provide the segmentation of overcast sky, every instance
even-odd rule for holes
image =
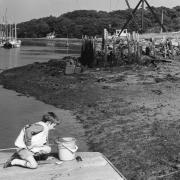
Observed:
[[[44,17],[51,16],[49,15],[57,16],[61,15],[63,13],[81,9],[88,9],[109,11],[121,9],[127,9],[127,7],[125,3],[125,0],[0,0],[0,22],[2,19],[2,17],[5,13],[6,7],[7,9],[7,14],[8,18],[12,21],[16,21],[17,23],[39,18]],[[171,8],[176,6],[180,6],[180,0],[148,0],[149,4],[153,6],[158,7],[163,6]],[[133,9],[139,1],[140,0],[129,0],[130,5]]]

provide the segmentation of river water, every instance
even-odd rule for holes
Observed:
[[[52,142],[53,138],[51,137],[65,137],[69,136],[77,138],[80,151],[86,151],[88,148],[85,141],[83,128],[81,126],[75,119],[71,114],[71,112],[55,108],[55,107],[44,103],[34,99],[35,98],[22,96],[15,92],[14,91],[5,89],[0,85],[0,149],[3,148],[14,147],[14,141],[18,134],[21,128],[26,124],[32,123],[40,120],[43,113],[50,111],[54,111],[65,120],[55,130],[50,133],[50,139]],[[73,53],[72,55],[70,49],[66,49],[65,47],[56,47],[51,45],[44,46],[39,46],[34,45],[28,46],[23,46],[23,44],[20,48],[8,49],[0,48],[0,69],[3,70],[11,68],[25,65],[30,64],[36,62],[45,62],[51,59],[59,59],[65,56],[69,55],[78,56],[80,51],[72,51]]]

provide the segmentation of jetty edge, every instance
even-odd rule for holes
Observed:
[[[0,179],[3,180],[14,180],[14,178],[18,179],[19,180],[24,180],[26,177],[26,180],[30,179],[33,180],[73,180],[77,179],[86,180],[126,180],[126,179],[112,164],[102,153],[96,152],[77,152],[76,156],[80,156],[82,159],[82,161],[77,161],[76,159],[69,161],[59,161],[59,159],[55,157],[49,160],[39,161],[39,165],[37,169],[31,169],[23,168],[18,166],[14,166],[4,169],[3,166],[4,162],[12,155],[12,152],[0,152]]]

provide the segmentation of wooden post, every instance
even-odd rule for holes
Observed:
[[[104,56],[104,66],[108,65],[107,64],[107,39],[103,40],[105,41],[104,46],[105,53]]]
[[[171,56],[174,61],[174,51],[171,39],[170,41],[170,44]]]
[[[116,38],[113,38],[113,64],[115,62],[115,66],[116,64],[117,66],[117,60],[116,63],[115,61],[116,57],[116,51],[115,46],[116,42]]]
[[[155,41],[153,37],[152,39],[152,48],[154,59],[156,55],[155,48]]]
[[[138,62],[138,47],[139,49],[138,45],[139,47],[138,38],[138,33],[136,33],[136,42],[135,40],[136,46],[136,62]]]
[[[130,61],[130,52],[131,54],[130,49],[130,44],[131,34],[127,40],[128,50],[128,61]]]
[[[166,58],[167,52],[166,42],[164,46],[165,47],[164,52],[164,58]]]
[[[106,29],[104,29],[104,35],[103,33],[104,37],[104,68],[106,66],[107,62],[107,37],[108,33]]]
[[[180,40],[178,40],[178,48],[180,52]]]
[[[96,40],[97,39],[93,38],[93,46],[94,60],[93,65],[97,66],[95,65],[97,65],[96,52]]]

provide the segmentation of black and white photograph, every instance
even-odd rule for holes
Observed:
[[[149,180],[180,180],[180,0],[174,0],[28,0],[0,0],[0,180]]]

